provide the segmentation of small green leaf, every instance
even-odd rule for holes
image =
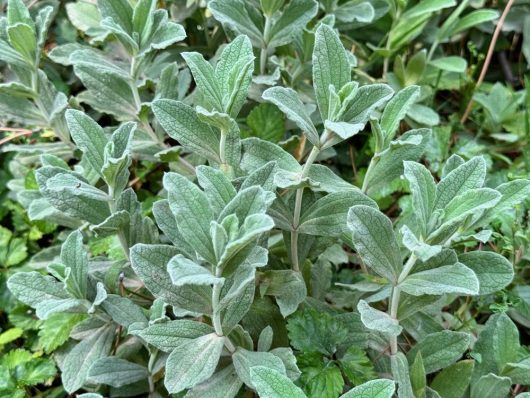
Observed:
[[[367,302],[361,299],[356,307],[360,314],[363,324],[369,329],[384,333],[391,336],[397,336],[402,333],[402,328],[397,320],[392,318],[386,313],[375,309],[369,306]]]
[[[395,384],[392,380],[382,379],[376,379],[378,380],[373,380],[360,385],[352,389],[345,394],[341,395],[340,398],[390,398],[393,396],[395,389]]]
[[[439,372],[431,383],[431,388],[438,392],[442,398],[462,398],[464,395],[470,383],[471,377],[474,367],[474,361],[470,360],[463,360],[448,367]]]
[[[430,64],[437,68],[441,70],[450,72],[463,73],[467,68],[467,64],[466,60],[460,57],[456,56],[450,56],[446,57],[442,57],[430,61]]]

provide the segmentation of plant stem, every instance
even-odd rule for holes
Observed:
[[[224,335],[222,328],[222,325],[220,317],[220,313],[217,309],[219,305],[222,285],[218,283],[213,286],[212,293],[212,313],[213,311],[212,321],[214,328],[216,334],[221,337],[225,337],[225,339],[224,343],[226,347],[230,352],[235,352],[236,348],[227,336]],[[215,267],[215,273],[216,277],[220,277],[222,274],[222,269],[219,267]]]
[[[400,289],[399,284],[403,282],[411,271],[413,267],[416,262],[417,258],[413,253],[411,255],[405,264],[395,284],[392,289],[392,294],[390,304],[389,313],[390,317],[397,320],[400,296]],[[391,355],[395,355],[398,350],[397,340],[397,336],[393,336],[389,339]]]
[[[271,20],[269,16],[265,15],[265,23],[263,37],[263,47],[261,48],[260,57],[260,74],[265,76],[266,72],[266,68],[268,52],[268,44],[270,32],[271,24]]]
[[[498,38],[502,29],[505,20],[515,0],[509,0],[498,22],[492,37],[481,72],[472,93],[471,97],[464,113],[460,121],[463,125],[467,119],[471,111],[474,100],[473,101],[473,96],[474,92],[482,83],[488,70],[495,47]]]
[[[154,393],[155,391],[155,386],[153,376],[153,369],[158,353],[158,349],[155,348],[151,353],[148,364],[148,371],[149,375],[148,377],[149,389],[149,393],[150,395]]]
[[[298,245],[298,232],[304,188],[303,187],[296,190],[295,204],[292,227],[291,236],[291,258],[292,266],[294,271],[299,272]],[[314,146],[311,151],[304,165],[301,175],[301,179],[307,177],[310,167],[314,162],[320,151],[319,147]]]

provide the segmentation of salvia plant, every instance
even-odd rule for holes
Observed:
[[[11,274],[6,286],[19,301],[32,308],[37,319],[64,321],[66,334],[51,346],[65,392],[87,398],[140,396],[157,397],[264,397],[422,398],[507,397],[513,385],[530,385],[530,350],[521,343],[518,328],[505,310],[499,310],[480,326],[469,314],[470,300],[484,301],[508,287],[515,275],[512,261],[483,246],[493,235],[493,225],[530,196],[530,181],[519,177],[495,184],[488,179],[489,157],[454,155],[436,159],[440,164],[433,175],[422,156],[433,159],[432,142],[440,137],[438,114],[430,107],[422,77],[429,66],[436,73],[462,73],[468,66],[463,58],[443,55],[440,45],[468,28],[497,18],[496,11],[463,13],[470,2],[461,2],[440,27],[429,48],[406,59],[396,54],[423,31],[432,13],[457,5],[454,1],[430,0],[414,4],[381,2],[292,0],[211,0],[207,12],[223,26],[230,40],[213,54],[175,45],[186,38],[186,30],[153,0],[104,0],[66,3],[73,24],[90,38],[90,44],[68,43],[55,46],[46,59],[71,69],[84,88],[71,98],[55,87],[44,70],[43,48],[56,8],[46,5],[33,15],[21,0],[8,0],[7,15],[0,20],[0,59],[10,67],[12,80],[0,86],[0,109],[8,120],[29,125],[39,132],[53,131],[58,140],[7,148],[16,153],[10,188],[31,219],[62,226],[56,242],[33,257],[33,268]],[[382,57],[385,81],[358,79],[358,59],[345,47],[336,27],[363,25],[381,18],[388,11],[392,29],[374,52]],[[32,357],[29,351],[12,351],[0,359],[0,396],[24,396],[24,388],[53,378],[57,369],[50,359]],[[342,144],[367,136],[366,169],[354,184],[340,176],[330,162]],[[523,101],[522,94],[502,111],[483,93],[475,99],[486,111],[488,130],[505,123]],[[154,198],[136,190],[131,170],[144,162],[162,165],[163,173],[153,173]],[[21,336],[17,331],[0,335],[0,347]],[[390,219],[384,210],[395,204],[401,211]],[[283,142],[284,125],[295,133]],[[102,251],[95,242],[107,242],[113,248]],[[284,58],[286,45],[296,49]],[[399,198],[389,195],[399,190],[406,193]]]

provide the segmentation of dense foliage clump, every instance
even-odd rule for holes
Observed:
[[[530,305],[529,270],[530,149],[529,86],[524,75],[530,61],[530,5],[481,1],[305,0],[116,0],[38,1],[8,0],[0,24],[0,120],[2,124],[0,260],[0,397],[159,397],[464,398],[530,397]]]

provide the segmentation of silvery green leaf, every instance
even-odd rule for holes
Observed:
[[[357,306],[357,309],[360,313],[362,322],[368,329],[373,330],[392,336],[397,336],[402,333],[402,328],[397,320],[392,318],[386,313],[370,307],[366,301],[360,300]]]
[[[245,179],[241,185],[240,190],[242,190],[255,185],[261,186],[264,190],[271,191],[275,190],[274,180],[274,176],[277,170],[277,163],[274,161],[270,161],[264,165],[257,168],[248,175]]]
[[[134,7],[132,15],[132,31],[138,33],[141,39],[148,37],[151,32],[153,21],[153,14],[156,8],[156,2],[152,0],[139,0]]]
[[[361,191],[353,190],[331,193],[317,200],[307,209],[303,213],[300,220],[299,228],[299,232],[302,233],[320,236],[326,235],[329,236],[339,236],[344,233],[348,233],[348,226],[346,225],[347,215],[350,207],[357,205],[362,205],[377,208],[377,204],[371,199],[365,195]]]
[[[246,3],[241,0],[214,0],[208,3],[208,7],[216,19],[223,24],[226,24],[238,32],[247,35],[250,39],[255,47],[259,47],[263,44],[262,33],[248,14]]]
[[[175,217],[171,211],[168,200],[164,199],[154,203],[152,211],[158,226],[175,247],[189,258],[193,258],[195,255],[195,250],[185,241],[183,236],[179,231]]]
[[[463,73],[467,68],[467,63],[465,59],[461,57],[455,56],[446,56],[448,57],[443,57],[435,59],[430,61],[430,64],[436,68],[445,71],[459,73]]]
[[[349,1],[340,6],[336,9],[334,13],[339,21],[344,22],[350,23],[356,21],[363,24],[372,22],[377,16],[376,8],[380,8],[376,5],[372,6],[368,1],[357,2],[359,1]]]
[[[134,271],[144,283],[146,288],[156,297],[162,299],[167,303],[174,306],[174,311],[181,309],[197,313],[211,313],[211,288],[203,286],[184,286],[179,288],[174,286],[166,270],[167,263],[179,252],[176,247],[164,245],[154,245],[136,244],[130,251],[131,265]]]
[[[179,142],[186,149],[217,163],[220,163],[219,155],[217,151],[219,147],[219,139],[211,128],[199,119],[195,111],[189,106],[181,102],[164,99],[153,101],[152,108],[154,113],[158,121],[168,135]]]
[[[131,385],[134,383],[147,380],[149,373],[145,367],[129,361],[113,356],[111,357],[101,358],[92,365],[89,372],[89,381],[94,383],[110,385],[110,386],[118,388],[124,386]]]
[[[32,27],[34,26],[34,22],[31,18],[28,8],[22,0],[9,0],[7,8],[7,25],[13,25],[17,23],[24,23]]]
[[[213,212],[217,216],[228,203],[233,199],[236,194],[236,191],[232,184],[223,172],[218,169],[202,165],[201,165],[196,168],[197,177],[199,184],[204,190]]]
[[[203,122],[218,129],[222,132],[226,132],[230,130],[235,122],[229,115],[223,112],[219,112],[215,110],[209,111],[204,108],[198,105],[195,110],[199,119]]]
[[[107,314],[112,317],[113,321],[127,329],[132,323],[138,322],[147,323],[148,320],[141,307],[135,304],[128,298],[113,294],[109,294],[105,300],[101,304],[101,306]]]
[[[471,340],[471,336],[467,333],[446,330],[428,335],[414,346],[407,355],[409,359],[414,358],[420,350],[422,357],[426,373],[429,374],[449,366],[458,360],[469,347]]]
[[[212,333],[186,342],[176,348],[169,356],[167,360],[164,383],[168,391],[173,394],[194,386],[206,380],[212,376],[219,361],[224,344],[225,337]]]
[[[317,164],[313,164],[310,168],[308,174],[309,179],[313,181],[313,185],[312,189],[315,191],[322,191],[330,193],[338,192],[342,192],[346,190],[357,190],[358,188],[344,180],[336,174],[328,167],[323,165]]]
[[[168,65],[161,71],[159,80],[158,81],[155,92],[155,100],[160,99],[165,99],[182,100],[185,96],[189,88],[191,81],[191,74],[186,70],[179,71],[178,64],[175,62]]]
[[[167,9],[158,9],[153,12],[153,24],[154,28],[148,37],[142,37],[142,48],[139,55],[145,55],[151,51],[163,49],[177,42],[182,40],[186,37],[186,33],[183,27],[176,23],[169,21]]]
[[[315,44],[312,57],[313,75],[313,82],[318,106],[323,121],[333,120],[334,115],[329,103],[330,87],[332,85],[337,92],[346,84],[350,82],[351,78],[351,67],[346,55],[346,51],[338,35],[332,28],[325,24],[321,24],[318,28],[315,34]],[[348,138],[338,134],[344,139]],[[326,125],[326,128],[331,128]]]
[[[125,32],[132,33],[133,29],[133,23],[132,25],[133,15],[133,9],[127,0],[98,0],[98,7],[100,11],[103,18],[107,18],[108,17],[115,21],[117,24],[123,28]]]
[[[130,332],[139,337],[147,343],[165,352],[169,353],[184,343],[188,341],[214,332],[213,327],[201,322],[189,320],[174,320],[166,322],[155,323],[143,329],[132,331]]]
[[[353,124],[344,122],[334,122],[326,120],[324,124],[325,128],[335,134],[337,137],[332,138],[324,147],[329,147],[343,140],[350,138],[358,133],[363,130],[365,125],[362,123]]]
[[[300,304],[305,300],[307,293],[304,280],[300,274],[294,271],[288,270],[273,270],[265,272],[262,276],[260,287],[261,294],[271,295],[275,297],[278,305],[283,316],[286,317],[294,313]]]
[[[508,377],[504,377],[498,376],[492,373],[483,376],[471,385],[471,398],[480,398],[484,397],[493,398],[506,398],[509,394],[512,383],[511,379]]]
[[[436,375],[431,384],[431,388],[438,392],[443,397],[449,397],[462,398],[464,395],[469,385],[474,366],[474,360],[462,360],[444,369]]]
[[[370,195],[388,189],[388,185],[403,174],[403,161],[408,160],[417,161],[423,153],[431,133],[429,129],[417,129],[410,130],[389,144],[388,148],[376,156],[373,161],[375,163],[370,172],[366,177],[367,181],[362,184],[368,187],[366,191]]]
[[[366,123],[374,111],[379,108],[391,98],[394,92],[391,87],[385,84],[370,84],[361,87],[355,91],[355,95],[351,100],[343,111],[342,120],[346,122],[354,124],[359,123]]]
[[[253,366],[250,370],[251,382],[261,398],[282,398],[286,397],[295,398],[306,398],[306,396],[301,389],[294,384],[289,378],[276,370],[263,366]]]
[[[368,206],[362,205],[358,205],[351,208],[348,213],[347,224],[349,228],[353,231],[353,242],[356,249],[364,263],[379,275],[386,278],[390,281],[396,281],[402,266],[401,256],[396,238],[394,234],[391,221],[382,213],[378,210]]]
[[[62,364],[62,382],[64,389],[71,394],[81,388],[85,383],[87,379],[90,367],[99,359],[108,356],[110,353],[115,334],[115,327],[107,324],[93,332],[86,338],[72,348],[65,357]]]
[[[201,96],[202,101],[212,110],[215,110],[219,112],[224,112],[222,95],[218,80],[216,78],[214,69],[210,63],[206,61],[201,54],[194,52],[185,52],[181,54],[190,69],[196,83]]]
[[[37,48],[37,44],[34,30],[28,25],[24,23],[17,23],[7,27],[7,33],[8,39],[11,45],[22,57],[30,65],[34,65],[36,61]]]
[[[0,39],[0,59],[7,64],[18,67],[23,69],[28,67],[27,63],[21,55],[11,47],[11,46],[6,40]]]
[[[479,281],[476,274],[469,268],[462,264],[458,263],[457,264],[444,266],[438,268],[414,273],[408,276],[400,285],[401,290],[407,293],[415,296],[428,295],[439,295],[451,293],[456,293],[466,295],[477,295],[479,292]]]
[[[264,366],[270,369],[272,369],[282,374],[286,372],[285,367],[281,359],[269,352],[257,352],[249,351],[240,347],[239,346],[232,356],[232,360],[236,371],[239,377],[245,384],[251,388],[254,388],[251,378],[250,369],[255,366]]]
[[[465,163],[465,161],[462,157],[457,154],[452,154],[447,160],[443,166],[442,173],[442,179],[444,178],[452,171]]]
[[[48,319],[49,315],[56,313],[65,312],[75,312],[82,313],[86,312],[88,302],[83,299],[68,298],[66,299],[46,299],[38,303],[35,308],[36,310],[36,314],[38,318],[44,320]]]
[[[528,385],[530,378],[530,358],[526,358],[518,362],[507,363],[504,368],[502,374],[510,378],[513,384],[517,384]]]
[[[117,64],[108,59],[104,53],[89,47],[79,49],[66,47],[65,51],[71,51],[68,61],[68,65],[83,65],[89,67],[98,68],[98,70],[107,72],[119,76],[122,80],[129,81],[130,79],[129,73]]]
[[[409,365],[407,359],[403,353],[399,352],[398,353],[390,357],[391,365],[392,375],[398,386],[398,397],[408,398],[414,396],[410,380],[409,369]]]
[[[249,310],[254,298],[255,284],[255,267],[251,265],[247,265],[241,264],[234,274],[227,278],[222,290],[219,305],[215,310],[220,313],[220,315],[223,331],[228,334],[239,322]]]
[[[430,107],[419,104],[412,104],[407,113],[407,118],[420,125],[430,127],[437,126],[440,122],[440,118],[437,112]]]
[[[188,244],[194,248],[196,252],[211,263],[215,264],[215,255],[210,236],[210,222],[213,218],[212,212],[205,194],[194,184],[186,178],[176,173],[165,173],[163,180],[164,186],[168,192],[169,198],[169,204],[172,212],[179,221],[178,226],[180,232]]]
[[[340,398],[392,398],[395,390],[395,382],[391,380],[385,379],[377,379],[362,384],[350,390],[345,394],[341,395]]]
[[[88,91],[83,92],[77,96],[78,100],[87,103],[95,109],[104,113],[113,115],[119,120],[128,120],[135,119],[138,109],[130,83],[117,73],[104,70],[102,70],[92,65],[82,63],[74,65],[74,71]]]
[[[87,293],[88,271],[88,255],[83,244],[83,238],[80,231],[76,230],[67,237],[61,248],[61,253],[60,258],[61,262],[66,268],[70,270],[66,278],[65,283],[67,290],[77,298],[86,298]]]
[[[185,396],[185,398],[235,398],[243,384],[236,372],[234,366],[231,364],[221,370],[217,371],[214,375],[204,382],[190,389]]]
[[[47,125],[46,117],[40,111],[32,102],[24,98],[16,97],[9,95],[10,94],[0,92],[0,112],[3,116],[5,118],[9,120],[30,125],[43,126]]]
[[[291,88],[279,87],[273,87],[268,89],[263,93],[262,98],[276,105],[291,120],[301,129],[311,143],[320,148],[320,140],[319,135],[304,105],[295,91]]]
[[[458,262],[457,254],[453,249],[443,248],[441,252],[428,260],[424,261],[418,260],[412,269],[413,272],[418,272],[432,269],[437,268],[441,266],[452,265]]]
[[[464,253],[459,256],[459,261],[474,271],[479,281],[479,295],[491,294],[504,288],[510,284],[514,276],[514,272],[512,264],[506,258],[495,252],[479,251],[471,251],[473,252]]]
[[[96,393],[82,393],[84,394],[80,394],[76,397],[83,398],[105,398],[101,395]]]
[[[412,196],[412,201],[414,213],[421,224],[421,230],[425,233],[428,224],[431,217],[435,199],[436,191],[436,184],[432,175],[426,167],[417,162],[405,161],[404,164],[404,177],[408,180]]]
[[[147,378],[149,374],[147,368],[138,364],[116,357],[112,356],[110,357],[100,358],[90,367],[88,375],[89,380],[97,384],[105,384],[114,387],[119,387],[133,383]]]
[[[278,357],[282,360],[285,367],[287,376],[293,381],[297,380],[300,376],[301,372],[297,365],[297,360],[294,354],[292,349],[287,347],[278,347],[269,351]]]
[[[22,302],[34,308],[41,302],[45,300],[54,299],[58,300],[68,298],[69,294],[64,290],[63,285],[52,277],[43,275],[35,271],[33,272],[19,272],[10,277],[7,282],[7,286],[13,295]]]
[[[277,188],[295,190],[301,188],[305,188],[309,187],[313,190],[316,190],[319,186],[319,184],[314,182],[308,177],[302,178],[301,174],[297,172],[292,172],[280,169],[276,173],[273,181]]]
[[[124,28],[117,23],[113,19],[109,17],[105,17],[100,21],[100,26],[113,34],[119,41],[126,50],[129,55],[133,55],[138,53],[139,49],[138,44]]]
[[[483,157],[478,156],[460,165],[445,175],[438,184],[436,190],[436,197],[434,209],[444,208],[457,196],[471,189],[481,188],[484,183],[486,172],[486,163]]]
[[[480,211],[494,207],[500,201],[501,195],[498,191],[488,188],[479,188],[475,189],[471,189],[453,198],[446,206],[444,211],[444,215],[441,221],[443,223],[437,229],[429,233],[428,241],[434,243],[439,243],[449,238],[456,230],[468,217],[475,216],[480,217]]]
[[[215,68],[215,76],[218,81],[225,111],[229,115],[234,118],[237,116],[247,96],[248,89],[251,81],[254,67],[254,56],[251,43],[248,37],[243,34],[237,37],[223,49],[218,62]]]
[[[266,326],[260,333],[258,340],[257,347],[257,351],[269,351],[271,347],[273,339],[273,330],[270,326]]]
[[[420,87],[413,85],[405,88],[396,93],[392,99],[386,105],[381,118],[381,127],[385,134],[385,147],[388,145],[394,136],[401,120],[403,120],[411,106],[417,99],[420,93]]]
[[[133,122],[129,122],[123,124],[112,133],[111,140],[106,145],[104,149],[104,157],[105,161],[102,171],[103,176],[107,184],[112,188],[115,195],[121,193],[126,187],[128,182],[129,176],[128,168],[131,162],[130,154],[133,138],[137,125]]]
[[[88,310],[88,313],[91,314],[95,312],[97,307],[108,297],[104,284],[101,282],[97,282],[96,287],[96,295],[93,302],[91,306]]]
[[[284,7],[279,17],[272,25],[270,33],[268,45],[272,47],[278,47],[290,43],[296,36],[300,34],[307,24],[318,12],[318,3],[314,0],[292,0]]]
[[[220,221],[230,214],[235,214],[241,224],[249,216],[255,214],[264,214],[275,199],[274,193],[264,190],[258,186],[252,186],[250,187],[239,191],[236,195],[225,207],[217,219]]]
[[[521,203],[530,196],[530,180],[518,179],[500,185],[495,188],[502,196],[499,202],[492,208],[487,210],[484,215],[485,221],[489,220],[504,213],[506,211],[513,208]]]
[[[246,218],[235,239],[229,241],[226,246],[219,259],[218,265],[222,267],[227,264],[239,254],[243,252],[246,248],[259,238],[263,234],[271,230],[274,226],[274,222],[270,216],[263,214],[252,214]]]
[[[256,138],[249,138],[242,140],[242,149],[241,168],[248,172],[252,171],[259,167],[261,167],[272,161],[276,162],[279,169],[281,169],[296,173],[301,171],[301,167],[297,160],[289,153],[279,146],[273,143]]]
[[[214,276],[209,270],[204,267],[199,265],[179,254],[170,260],[167,266],[167,270],[172,282],[175,286],[194,285],[209,285],[224,284],[224,278]]]
[[[427,261],[441,252],[443,246],[437,245],[429,245],[424,242],[419,240],[410,229],[406,224],[400,230],[402,237],[403,245],[410,251],[418,258],[422,261]]]

